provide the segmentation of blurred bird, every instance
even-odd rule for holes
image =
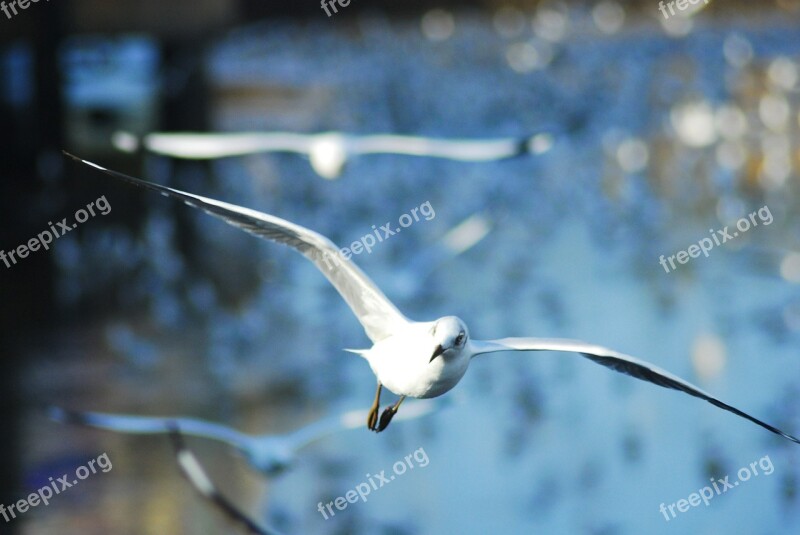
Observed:
[[[340,176],[348,160],[354,156],[370,154],[396,154],[425,157],[432,157],[471,162],[489,161],[511,158],[527,154],[541,154],[548,151],[552,144],[552,136],[542,133],[526,138],[482,139],[443,139],[397,135],[371,135],[361,136],[332,132],[313,134],[301,134],[281,132],[223,133],[151,133],[140,138],[127,132],[116,132],[112,137],[112,143],[116,148],[125,152],[135,152],[141,146],[154,153],[185,159],[209,159],[267,152],[297,153],[307,155],[315,172],[326,179],[334,179]]]
[[[265,475],[275,476],[292,467],[296,461],[298,451],[312,443],[334,433],[359,427],[367,416],[367,411],[355,410],[318,421],[285,435],[249,435],[224,425],[197,419],[178,417],[148,417],[102,413],[72,411],[52,406],[48,411],[50,418],[61,423],[74,424],[130,434],[166,434],[177,424],[182,434],[216,440],[230,445],[252,466]],[[428,400],[421,400],[409,405],[397,419],[412,420],[429,414],[442,405]]]
[[[256,535],[278,535],[278,532],[270,528],[260,526],[239,509],[218,490],[192,451],[186,447],[179,423],[171,422],[168,429],[179,467],[182,473],[199,494],[221,509],[230,518],[246,527],[248,531]]]
[[[485,341],[471,339],[465,322],[454,316],[446,316],[434,321],[418,322],[407,319],[353,262],[345,258],[331,241],[318,233],[272,215],[159,185],[103,168],[98,165],[65,153],[69,157],[108,175],[179,200],[255,235],[292,247],[311,260],[337,290],[353,311],[374,344],[368,350],[350,350],[366,359],[378,381],[375,397],[367,419],[368,428],[378,433],[386,428],[406,397],[429,398],[440,396],[454,387],[465,374],[473,357],[486,353],[516,351],[548,351],[577,353],[597,363],[630,376],[664,387],[681,391],[733,413],[798,444],[800,440],[719,400],[695,386],[653,365],[610,349],[576,340],[539,338],[507,338]],[[382,385],[401,397],[395,404],[386,408],[378,420]]]

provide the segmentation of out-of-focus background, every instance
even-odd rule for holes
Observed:
[[[453,313],[467,321],[474,337],[539,336],[581,338],[649,360],[791,433],[800,434],[800,149],[800,1],[702,1],[665,19],[656,0],[583,2],[401,2],[354,0],[330,18],[315,1],[57,1],[32,3],[12,17],[0,13],[0,249],[9,252],[103,195],[112,208],[12,266],[0,265],[0,427],[0,503],[10,504],[105,452],[114,469],[96,475],[9,523],[0,518],[0,534],[238,534],[238,527],[197,497],[179,474],[166,437],[129,436],[61,425],[44,417],[44,406],[146,415],[187,415],[222,422],[247,432],[282,434],[340,411],[370,406],[375,381],[365,362],[341,349],[368,346],[368,340],[345,304],[310,263],[293,251],[257,239],[169,199],[122,184],[61,158],[62,148],[121,171],[278,215],[321,232],[343,247],[428,201],[436,213],[354,259],[408,316],[422,321]],[[619,534],[660,533],[796,533],[800,522],[800,447],[701,401],[612,373],[576,355],[502,353],[476,360],[444,411],[373,434],[364,428],[336,434],[301,451],[293,469],[266,479],[220,443],[189,441],[226,495],[254,518],[290,534],[564,533]],[[118,129],[140,134],[158,130],[392,133],[438,137],[522,137],[547,131],[554,143],[544,154],[480,164],[387,155],[355,157],[336,180],[322,179],[300,155],[266,154],[197,163],[116,151],[109,140]],[[421,447],[431,461],[327,520],[316,509]],[[659,509],[766,457],[775,468],[668,521]],[[771,218],[669,273],[658,262],[765,206]]]

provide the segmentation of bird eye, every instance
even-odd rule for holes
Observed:
[[[459,333],[455,340],[455,344],[456,346],[460,346],[463,342],[465,337],[465,333],[463,331]]]

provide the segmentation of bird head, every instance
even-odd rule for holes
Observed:
[[[457,317],[453,316],[447,316],[435,321],[430,331],[434,344],[434,350],[429,362],[433,362],[437,357],[441,356],[446,359],[451,356],[458,355],[465,347],[469,338],[469,333],[467,328],[463,321]]]

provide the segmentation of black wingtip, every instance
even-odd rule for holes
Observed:
[[[768,427],[768,429],[781,436],[799,445],[800,445],[800,439],[794,436],[781,431],[780,430],[776,428],[770,429]]]
[[[799,445],[800,445],[800,439],[781,430],[753,416],[732,406],[713,398],[709,399],[705,398],[711,404],[724,409],[746,419],[775,434],[785,438]]]
[[[515,151],[514,157],[518,157],[530,154],[529,144],[530,142],[530,138],[524,138],[517,141],[517,145]]]
[[[514,154],[510,157],[515,158],[526,156],[541,156],[549,151],[555,142],[555,140],[552,134],[542,132],[523,138],[517,140]]]
[[[698,388],[680,379],[666,375],[665,372],[654,369],[645,364],[623,359],[618,356],[580,352],[581,355],[597,363],[620,373],[666,388],[677,390],[706,401],[711,404],[747,420],[773,433],[800,445],[799,439],[737,408],[711,396]]]
[[[72,154],[65,150],[61,150],[62,154],[65,156],[81,163],[83,163],[82,159]]]
[[[247,528],[249,532],[255,535],[278,535],[275,531],[259,525],[235,506],[217,490],[198,460],[191,450],[187,448],[177,422],[171,421],[167,425],[174,450],[180,470],[184,476],[200,495],[209,500],[233,520]]]
[[[185,441],[179,427],[178,423],[174,421],[168,421],[166,425],[173,448],[176,454],[179,454],[186,449]]]

